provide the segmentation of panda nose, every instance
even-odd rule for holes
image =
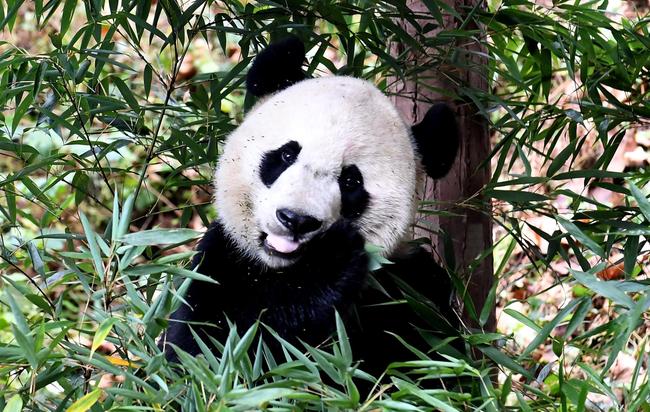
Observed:
[[[302,215],[288,209],[278,209],[276,212],[276,216],[281,223],[295,235],[303,235],[314,231],[321,227],[322,221],[308,215]]]

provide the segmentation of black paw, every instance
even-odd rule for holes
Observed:
[[[314,267],[318,266],[320,270],[327,271],[334,273],[344,270],[350,270],[356,272],[362,272],[366,273],[368,268],[368,258],[365,248],[365,240],[356,228],[347,221],[342,220],[336,222],[326,231],[323,234],[309,242],[309,246],[306,250],[301,261],[307,263],[308,261],[310,266]]]

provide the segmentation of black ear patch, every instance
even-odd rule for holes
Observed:
[[[442,178],[448,173],[455,160],[459,144],[459,136],[458,127],[454,111],[447,104],[439,103],[430,108],[422,121],[411,128],[423,165],[428,175],[433,178]]]
[[[305,47],[301,40],[294,36],[290,36],[270,45],[264,50],[257,55],[247,75],[246,85],[248,92],[255,96],[260,97],[286,88],[293,84],[303,80],[305,76],[301,68],[302,64],[305,59]]]

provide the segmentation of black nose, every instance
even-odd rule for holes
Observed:
[[[321,227],[322,223],[320,220],[308,215],[302,215],[288,209],[278,209],[276,212],[276,216],[281,223],[295,235],[303,235],[314,231]]]

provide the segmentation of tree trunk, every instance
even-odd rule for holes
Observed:
[[[457,48],[456,63],[448,66],[446,61],[441,66],[433,56],[436,50],[425,53],[407,53],[407,68],[421,68],[427,64],[427,69],[405,83],[395,78],[394,103],[408,122],[415,123],[422,119],[432,102],[447,101],[456,110],[460,133],[460,145],[456,161],[448,175],[440,180],[424,179],[420,189],[422,199],[435,201],[442,206],[437,209],[447,210],[456,216],[450,217],[441,217],[433,215],[419,215],[415,226],[429,230],[416,229],[416,237],[426,236],[431,239],[436,258],[440,260],[450,252],[444,250],[443,239],[430,230],[438,228],[448,235],[453,246],[456,273],[463,279],[477,313],[480,314],[493,282],[493,268],[492,255],[487,256],[470,274],[468,269],[470,264],[492,245],[492,236],[489,199],[483,199],[477,196],[490,178],[489,161],[485,166],[480,165],[489,156],[490,146],[487,123],[472,103],[452,101],[435,90],[446,90],[454,92],[457,84],[488,90],[484,73],[487,62],[477,51],[486,52],[479,43],[467,39],[467,44],[450,45]],[[477,4],[477,0],[446,0],[461,16]],[[420,39],[437,35],[435,30],[425,34],[418,33],[414,26],[405,21],[400,21],[401,26],[415,38]],[[408,5],[411,10],[424,14],[430,13],[422,1],[408,1]],[[495,315],[493,306],[490,315],[482,329],[488,331],[495,330]],[[463,320],[466,326],[474,328],[481,327],[469,317],[467,305],[464,305]],[[395,43],[390,46],[393,56],[402,56],[406,49],[403,44]],[[459,22],[450,16],[445,16],[444,24],[447,29],[455,27]],[[420,20],[420,25],[424,26],[428,22]],[[466,291],[457,291],[461,297]],[[462,207],[470,202],[472,207]],[[436,23],[432,16],[430,23]]]

